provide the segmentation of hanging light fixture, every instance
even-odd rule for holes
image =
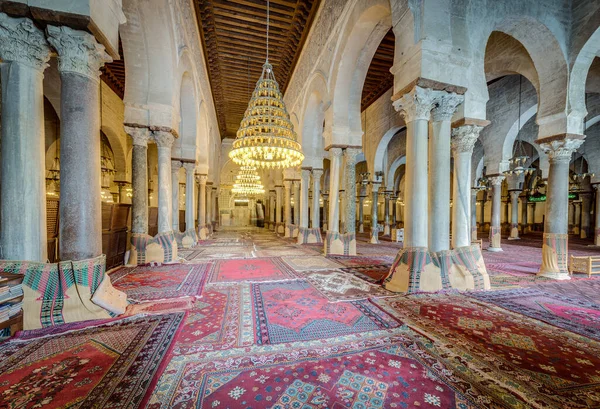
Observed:
[[[55,123],[55,136],[56,134],[55,143],[55,157],[50,168],[46,171],[46,193],[47,197],[59,197],[60,185],[60,163],[59,154],[60,150],[59,135],[58,119]]]
[[[519,176],[523,174],[527,175],[533,173],[535,169],[529,167],[525,169],[525,164],[529,158],[525,151],[520,131],[521,129],[521,111],[522,89],[522,75],[519,75],[519,91],[518,114],[518,118],[517,139],[513,151],[513,155],[509,161],[509,170],[502,172],[506,176],[514,175]]]
[[[260,177],[255,167],[247,165],[241,167],[238,175],[236,175],[236,180],[234,184],[232,189],[232,193],[242,195],[246,195],[251,196],[255,195],[264,194],[265,190],[260,180]]]
[[[269,46],[270,2],[267,0],[266,60],[263,66],[262,73],[257,83],[241,123],[229,157],[238,165],[246,165],[268,169],[297,167],[305,159],[288,113],[271,65],[269,61]]]

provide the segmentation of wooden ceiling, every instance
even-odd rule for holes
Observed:
[[[119,39],[119,49],[120,59],[104,65],[101,69],[101,79],[122,99],[124,98],[125,84],[125,64],[121,42]]]
[[[393,64],[395,37],[392,29],[390,29],[380,44],[372,60],[364,83],[361,101],[361,111],[363,111],[380,97],[389,89],[393,86],[393,75],[390,71]]]

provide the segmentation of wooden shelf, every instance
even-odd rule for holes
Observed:
[[[6,321],[0,323],[0,330],[16,325],[20,324],[22,328],[23,315],[23,311],[20,312],[20,313]],[[15,334],[10,334],[13,335]]]

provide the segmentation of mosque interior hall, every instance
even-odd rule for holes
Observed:
[[[600,0],[0,0],[0,409],[186,409],[429,409],[600,409]]]

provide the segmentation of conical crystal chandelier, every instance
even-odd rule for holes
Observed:
[[[265,190],[261,182],[260,181],[260,177],[255,167],[246,165],[241,167],[240,172],[236,177],[236,181],[233,186],[232,193],[240,195],[245,195],[250,196],[255,195],[264,194]]]
[[[304,160],[301,146],[298,141],[277,82],[274,75],[273,68],[269,61],[269,22],[270,4],[267,0],[267,25],[266,60],[261,74],[246,110],[229,156],[237,164],[269,169],[296,167]]]

